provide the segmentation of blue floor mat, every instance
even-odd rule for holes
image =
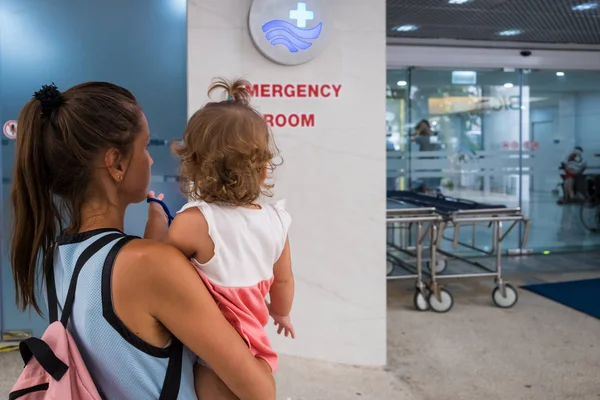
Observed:
[[[537,294],[574,309],[594,317],[600,319],[600,278],[596,279],[592,279],[553,283],[546,283],[523,286],[523,288]]]

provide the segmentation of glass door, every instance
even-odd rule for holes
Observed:
[[[489,204],[503,204],[509,207],[518,207],[520,203],[520,176],[520,160],[519,156],[521,127],[529,125],[522,122],[520,108],[521,96],[527,96],[519,86],[519,71],[505,71],[501,69],[439,69],[415,68],[410,71],[410,135],[411,139],[410,156],[410,189],[432,194],[437,194]],[[475,246],[489,250],[492,243],[492,230],[478,225],[474,233],[469,229],[461,229],[461,242],[470,243],[475,238]],[[514,232],[504,240],[504,249],[519,249],[519,232]]]
[[[597,110],[600,103],[600,73],[596,71],[568,70],[537,70],[506,68],[473,69],[474,68],[413,68],[388,70],[388,134],[388,189],[425,191],[485,203],[519,207],[531,223],[526,242],[522,245],[526,232],[522,224],[505,238],[503,249],[512,253],[543,253],[597,249],[600,244],[600,209],[595,201],[600,174],[600,141],[595,133],[600,120]],[[478,229],[473,235],[467,230],[461,232],[460,241],[490,242],[490,230]]]

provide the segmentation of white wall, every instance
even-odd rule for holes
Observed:
[[[366,365],[384,365],[386,357],[385,204],[385,0],[330,0],[334,17],[333,37],[328,50],[307,64],[295,67],[283,67],[268,61],[253,47],[246,24],[251,0],[189,1],[188,20],[188,110],[190,115],[207,101],[206,90],[214,76],[232,77],[243,76],[255,84],[342,84],[340,98],[331,99],[255,99],[254,104],[264,113],[315,113],[315,126],[306,128],[275,128],[274,133],[285,160],[277,175],[276,195],[286,199],[294,220],[290,236],[292,246],[297,292],[292,316],[297,332],[296,340],[277,337],[269,327],[275,349],[283,353],[339,362]]]

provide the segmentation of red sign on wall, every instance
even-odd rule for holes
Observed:
[[[524,141],[523,144],[522,149],[529,151],[532,151],[539,150],[539,142],[537,141]],[[502,149],[505,150],[510,150],[514,151],[519,150],[519,145],[518,141],[514,141],[508,142],[509,141],[506,141],[502,142]]]
[[[268,99],[290,99],[290,105],[296,99],[315,99],[315,101],[322,99],[337,99],[341,97],[342,84],[280,84],[263,83],[251,85],[248,89],[252,97]],[[280,128],[286,127],[297,128],[310,128],[315,127],[317,116],[313,113],[304,113],[293,112],[289,113],[279,113],[277,114],[265,113],[263,115],[269,126]]]
[[[17,135],[17,121],[15,120],[9,120],[4,124],[3,128],[3,132],[5,136],[9,139],[13,140],[16,139]]]

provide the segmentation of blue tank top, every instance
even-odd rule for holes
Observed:
[[[193,367],[197,357],[175,338],[167,348],[161,348],[148,344],[128,329],[115,313],[112,303],[111,279],[114,262],[121,248],[133,238],[113,229],[101,229],[92,231],[58,237],[54,254],[54,278],[59,316],[62,312],[72,280],[75,274],[75,297],[68,328],[77,344],[86,365],[102,397],[109,400],[166,399],[197,400],[194,388]]]

